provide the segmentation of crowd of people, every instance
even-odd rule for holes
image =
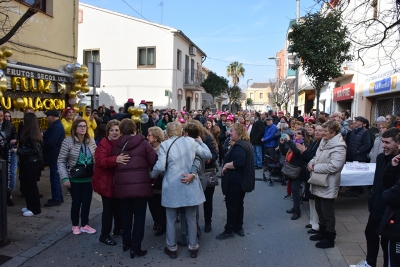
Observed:
[[[400,134],[400,113],[378,117],[372,126],[363,116],[350,119],[350,111],[328,113],[320,112],[317,118],[314,109],[307,114],[300,112],[295,116],[279,111],[258,112],[245,110],[236,113],[208,110],[194,110],[154,109],[143,100],[139,102],[150,119],[144,123],[136,123],[129,117],[128,108],[135,105],[133,99],[129,99],[125,105],[116,112],[113,106],[107,107],[103,105],[94,110],[88,105],[81,113],[68,106],[61,114],[55,110],[45,112],[50,125],[43,134],[40,130],[34,110],[26,109],[23,121],[17,131],[10,122],[11,114],[6,111],[0,111],[2,157],[7,161],[9,186],[8,205],[13,206],[11,193],[16,187],[18,154],[20,189],[26,201],[26,208],[22,208],[23,216],[29,217],[41,213],[40,193],[37,184],[44,165],[49,167],[52,198],[45,203],[44,207],[60,206],[64,202],[61,183],[72,197],[71,216],[73,234],[97,233],[89,224],[89,214],[93,191],[101,196],[103,204],[102,227],[99,241],[107,245],[117,245],[112,236],[122,235],[123,251],[130,250],[131,258],[143,256],[148,252],[140,246],[144,238],[146,211],[148,206],[154,222],[153,227],[156,236],[166,235],[166,246],[163,251],[172,259],[177,258],[177,245],[188,246],[192,258],[198,257],[198,240],[203,233],[199,225],[199,207],[203,203],[204,215],[204,233],[212,232],[213,194],[218,183],[217,174],[221,170],[221,186],[225,199],[227,213],[224,231],[215,237],[220,240],[246,235],[243,229],[245,193],[253,191],[255,184],[255,170],[264,168],[266,159],[281,155],[287,193],[283,199],[293,199],[293,206],[286,211],[294,221],[301,217],[300,198],[308,199],[310,207],[310,223],[306,225],[317,248],[333,248],[336,235],[334,206],[340,187],[340,173],[346,161],[375,162],[377,166],[369,201],[370,216],[365,233],[367,241],[367,260],[359,266],[376,266],[380,237],[386,263],[398,261],[395,248],[397,239],[392,236],[399,235],[396,219],[393,227],[382,220],[398,216],[395,209],[399,203],[398,176]],[[363,193],[363,187],[352,187],[347,192],[356,195]],[[181,224],[179,238],[176,233],[176,222]]]

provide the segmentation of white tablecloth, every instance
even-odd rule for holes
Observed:
[[[372,185],[373,183],[375,170],[376,168],[376,163],[366,163],[370,169],[367,171],[347,170],[345,165],[341,173],[341,181],[340,186],[355,186]]]

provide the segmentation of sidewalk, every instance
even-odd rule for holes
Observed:
[[[10,243],[0,249],[0,266],[20,266],[71,233],[70,212],[71,197],[65,195],[66,191],[64,189],[64,202],[60,207],[42,208],[42,214],[31,217],[23,217],[21,210],[25,205],[25,200],[21,197],[18,189],[13,192],[13,199],[16,205],[13,207],[8,207],[8,238]],[[367,193],[360,197],[339,197],[335,203],[337,239],[335,248],[330,249],[326,249],[325,252],[330,262],[332,267],[345,267],[351,264],[355,264],[365,259],[366,247],[364,232],[368,217],[367,204]],[[40,193],[45,196],[40,200],[42,205],[51,197],[49,177],[49,171],[45,170],[42,174],[41,180],[38,184]],[[100,196],[94,193],[91,208],[90,219],[93,219],[101,214],[102,210],[101,200]],[[284,192],[284,187],[277,182],[272,188],[268,187],[269,190]],[[303,210],[304,208],[303,216],[309,213],[308,202],[303,202]],[[262,178],[262,170],[256,170],[256,178]],[[380,255],[377,266],[383,266],[383,261],[382,256]],[[288,205],[287,200],[282,200],[282,206]],[[264,183],[257,179],[256,185]],[[7,257],[12,258],[7,261]]]
[[[67,191],[63,187],[64,202],[61,206],[48,208],[42,207],[51,197],[50,183],[49,176],[49,169],[46,169],[42,174],[40,182],[38,182],[39,191],[44,197],[41,199],[42,211],[38,216],[26,217],[22,216],[21,208],[26,207],[24,198],[22,198],[19,189],[19,182],[12,195],[15,206],[8,208],[8,236],[9,244],[0,249],[0,260],[4,259],[0,266],[19,266],[28,260],[67,235],[71,232],[71,221],[70,217],[71,197],[66,195]],[[90,217],[92,218],[102,213],[102,207],[101,198],[98,194],[93,194]],[[4,263],[7,257],[12,257],[12,259]]]

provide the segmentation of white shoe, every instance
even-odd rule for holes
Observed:
[[[29,211],[27,208],[22,208],[21,210],[23,213]]]
[[[27,217],[34,216],[34,215],[31,211],[27,210],[27,211],[23,213],[23,216]]]
[[[353,265],[348,266],[350,267],[371,267],[367,262],[366,260],[363,260],[358,263],[359,264]]]

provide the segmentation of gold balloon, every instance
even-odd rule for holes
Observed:
[[[12,77],[11,82],[12,89],[15,91],[17,90],[17,87],[20,83],[21,78],[19,77]]]
[[[22,107],[25,111],[26,108],[28,108],[28,101],[27,97],[22,97],[24,104]]]
[[[131,118],[135,123],[139,123],[140,122],[140,118],[136,115],[132,115],[134,116],[131,116]]]
[[[84,78],[80,80],[80,84],[83,86],[85,86],[87,84],[88,80],[87,78]]]
[[[27,79],[24,77],[23,76],[20,80],[20,88],[23,92],[27,92],[29,89],[29,87]]]
[[[29,83],[29,88],[31,92],[37,92],[38,90],[36,86],[35,88],[35,80],[32,78],[30,78]]]
[[[35,110],[43,109],[43,105],[40,98],[38,97],[36,97],[35,102]]]
[[[63,81],[62,83],[58,83],[57,85],[58,93],[63,94],[65,94],[66,90],[66,85]]]
[[[80,79],[84,78],[83,77],[83,72],[80,70],[76,70],[74,73],[74,78],[79,80]]]
[[[0,62],[0,69],[3,69],[7,67],[7,60],[5,59],[1,59]]]
[[[39,92],[42,93],[45,91],[44,82],[41,78],[40,80],[38,80],[37,84]]]
[[[0,90],[3,94],[4,93],[7,91],[7,80],[5,76],[1,78],[0,81]]]
[[[88,67],[86,65],[82,64],[80,69],[87,71],[88,69]]]
[[[87,78],[86,79],[89,77],[89,73],[86,71],[84,71],[83,74],[83,78]]]
[[[19,97],[15,100],[14,107],[16,110],[20,110],[24,105],[24,100],[20,97]]]
[[[128,109],[128,113],[131,115],[134,115],[134,110],[136,109],[132,106],[131,105]]]
[[[5,57],[10,57],[12,54],[12,50],[10,48],[6,47],[3,51],[4,58]]]
[[[69,97],[71,98],[75,98],[77,94],[76,91],[70,91],[68,94]]]
[[[3,94],[0,90],[0,98],[4,99]]]
[[[80,91],[82,87],[80,83],[76,83],[73,85],[73,89],[76,91]]]
[[[78,103],[77,103],[72,106],[77,112],[80,108]]]
[[[8,96],[7,99],[6,97],[2,97],[1,100],[1,105],[2,105],[4,109],[9,110],[11,109],[11,97]],[[5,99],[6,100],[8,101],[6,103]]]
[[[0,58],[4,57],[3,56],[3,53],[0,49]]]
[[[42,102],[43,108],[46,110],[50,110],[51,108],[51,104],[50,99],[44,99]]]
[[[137,114],[138,116],[142,115],[144,111],[143,110],[142,108],[137,108]]]
[[[84,93],[88,93],[90,91],[90,87],[88,86],[83,86],[81,89],[82,92]]]

